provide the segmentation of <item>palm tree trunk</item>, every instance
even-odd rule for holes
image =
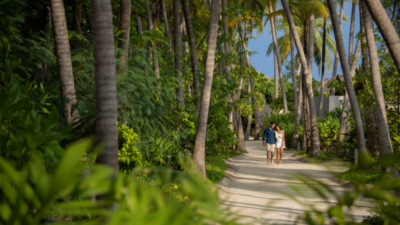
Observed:
[[[195,105],[196,105],[198,109],[200,105],[200,91],[199,74],[199,70],[197,58],[197,54],[195,46],[196,42],[195,41],[194,28],[193,30],[192,22],[190,16],[190,12],[189,7],[188,0],[182,0],[182,5],[183,13],[185,18],[186,26],[189,41],[191,60],[191,65],[193,77],[193,84],[195,99]]]
[[[59,73],[61,84],[61,88],[62,96],[66,99],[63,101],[64,111],[64,115],[69,124],[72,120],[71,109],[73,105],[77,103],[73,72],[72,65],[70,48],[68,36],[67,24],[65,14],[64,6],[62,0],[51,0],[51,9],[53,21],[54,36],[56,45],[57,64],[58,64]]]
[[[279,96],[279,88],[278,79],[279,81],[278,72],[278,65],[277,58],[275,50],[274,51],[274,98],[278,98]]]
[[[237,135],[238,140],[238,144],[237,146],[239,151],[246,153],[247,151],[245,143],[243,128],[240,109],[237,109],[235,113],[236,120],[237,126],[236,124],[237,129],[238,137]],[[243,85],[243,77],[241,74],[239,77],[239,85],[237,91],[235,100],[237,101],[240,100],[242,87]]]
[[[257,124],[257,120],[259,111],[258,109],[254,109],[255,126],[255,133],[254,140],[260,140],[260,134],[262,127],[258,122]],[[253,91],[254,89],[254,83],[253,79],[249,80],[251,81],[251,87]],[[257,102],[255,98],[256,97],[252,97],[252,100],[253,104],[256,104]]]
[[[287,113],[288,113],[288,108],[287,104],[286,93],[284,84],[284,80],[282,72],[281,59],[279,51],[279,49],[277,41],[275,18],[271,18],[272,33],[274,45],[274,50],[276,58],[276,63],[277,61],[279,75],[281,88],[283,101],[284,108],[284,112]],[[272,12],[272,4],[270,0],[269,2],[269,8],[271,14]]]
[[[351,22],[349,40],[349,42],[348,65],[349,63],[351,78],[355,75],[356,63],[354,65],[354,62],[359,62],[358,61],[359,54],[361,50],[361,43],[360,39],[357,43],[356,50],[355,48],[354,54],[352,53],[353,47],[354,32],[355,26],[355,22],[356,4],[354,3],[353,2],[352,7]],[[344,138],[344,134],[348,128],[347,123],[348,119],[347,118],[347,113],[349,101],[347,90],[345,93],[342,109],[340,121],[340,127],[338,137],[338,142],[342,142]],[[353,61],[353,59],[353,54],[357,60]],[[338,149],[336,149],[337,151],[336,153],[338,157]],[[361,24],[361,19],[360,21],[360,26]]]
[[[80,23],[81,21],[82,9],[83,3],[79,1],[81,0],[76,0],[75,3],[75,27],[78,33],[78,34],[82,36],[83,34],[82,28]]]
[[[139,35],[143,35],[143,32],[141,20],[140,16],[136,16],[137,30]],[[141,55],[144,62],[148,61],[147,60],[146,53],[144,49],[144,47],[141,52]],[[146,63],[143,63],[144,72],[146,77],[148,77],[148,71]]]
[[[95,70],[96,96],[97,101],[96,112],[96,145],[103,144],[104,149],[97,157],[96,162],[100,164],[105,164],[118,170],[118,144],[117,119],[117,104],[116,81],[114,39],[112,13],[111,1],[107,0],[91,0],[92,19],[93,41],[94,48]]]
[[[181,23],[180,18],[180,4],[179,0],[173,0],[174,20],[174,38],[175,46],[174,44],[175,52],[175,71],[177,76],[178,84],[176,91],[178,98],[178,103],[180,106],[181,110],[184,106],[184,96],[182,84],[182,60],[181,62],[182,56],[182,46],[181,33],[181,29],[179,29]]]
[[[161,0],[161,9],[162,15],[164,19],[165,29],[165,36],[167,37],[168,41],[168,42],[170,49],[171,54],[173,54],[172,41],[172,40],[169,27],[167,13],[166,9],[165,2],[164,0]]]
[[[295,113],[295,124],[292,141],[291,146],[292,149],[297,149],[298,137],[299,137],[298,132],[298,128],[300,124],[301,116],[301,109],[303,102],[303,97],[302,78],[300,78],[299,91],[298,99],[297,101],[297,105]],[[304,140],[303,142],[305,143]],[[304,147],[303,149],[305,149]]]
[[[131,0],[121,0],[120,6],[121,14],[120,18],[119,30],[123,32],[120,34],[118,42],[118,46],[122,51],[123,52],[119,54],[119,58],[123,64],[119,65],[119,70],[123,73],[124,73],[127,67],[126,66],[126,62],[128,58],[128,51],[130,32],[131,9]]]
[[[357,99],[354,87],[352,83],[352,77],[350,73],[350,70],[347,57],[342,34],[336,12],[335,4],[334,0],[327,0],[331,17],[331,20],[333,25],[336,42],[337,50],[339,53],[341,64],[343,71],[346,88],[349,98],[354,119],[355,123],[355,127],[357,136],[357,142],[358,150],[360,155],[366,153],[366,148],[364,135],[364,131],[360,113]]]
[[[160,77],[160,73],[158,59],[157,51],[157,47],[155,43],[152,44],[150,43],[152,46],[153,53],[150,55],[153,60],[154,70],[156,77],[157,81]],[[149,31],[152,31],[154,27],[151,13],[152,12],[149,4],[149,0],[146,0],[147,16],[148,27]],[[151,51],[152,50],[148,51],[151,52]],[[127,0],[129,1],[131,0]]]
[[[320,154],[320,146],[318,126],[313,92],[312,88],[312,84],[307,80],[307,85],[306,92],[308,96],[310,112],[310,118],[312,130],[313,130],[312,142],[313,157],[318,157]],[[302,48],[302,45],[299,37],[289,8],[288,4],[286,0],[281,0],[286,16],[296,44],[301,61],[303,68],[304,73],[308,75],[309,73],[307,66],[307,62],[306,57]]]
[[[303,95],[303,102],[304,122],[304,131],[303,136],[302,149],[307,150],[307,155],[311,148],[311,131],[310,118],[310,114],[308,100],[308,93],[304,92]],[[308,44],[307,39],[308,35],[308,28],[307,24],[304,24],[303,43],[304,43],[303,48],[304,46],[304,52],[308,57]],[[307,86],[308,78],[307,73],[306,75],[303,69],[302,74],[302,80],[303,90],[307,90]]]
[[[251,113],[248,117],[248,120],[245,135],[244,133],[244,138],[245,140],[249,140],[250,133],[251,129],[252,116]],[[249,73],[248,82],[247,80],[248,90],[248,95],[249,93],[248,102],[250,106],[251,104],[251,95],[250,97],[251,91],[251,80],[250,75]]]
[[[323,38],[322,51],[322,57],[321,79],[320,95],[319,108],[318,115],[321,119],[323,115],[322,114],[323,106],[324,94],[325,76],[325,64],[326,46],[326,40],[327,22],[327,18],[324,18]]]
[[[205,156],[205,152],[207,129],[207,125],[209,110],[211,96],[211,92],[214,69],[215,59],[215,55],[217,44],[218,27],[219,15],[220,1],[214,0],[212,2],[210,23],[208,44],[207,51],[207,60],[206,62],[204,79],[203,90],[200,107],[195,142],[193,157],[194,164],[196,165],[204,177],[206,177]],[[179,4],[175,4],[177,0],[174,0],[174,11],[179,11]]]
[[[232,122],[233,124],[233,116],[232,107],[233,109],[232,102],[232,95],[230,94],[228,94],[228,122]],[[226,15],[224,13],[223,17],[224,25],[224,33],[227,39],[229,36],[228,23],[228,19]],[[224,70],[226,74],[228,83],[232,83],[232,79],[230,73],[230,69],[228,65],[229,64],[225,65]],[[225,41],[223,46],[225,54],[229,54],[229,45],[228,41]],[[222,0],[222,9],[226,9],[227,7],[227,0]],[[233,130],[233,126],[230,126],[230,129]]]
[[[372,25],[372,20],[371,15],[368,10],[364,2],[368,2],[365,0],[360,0],[362,7],[363,16],[365,29],[369,55],[370,60],[373,88],[375,100],[375,106],[376,118],[378,125],[378,129],[380,144],[380,155],[393,154],[393,150],[391,142],[389,129],[388,124],[383,91],[380,71],[379,64],[379,60],[376,47],[374,32]],[[398,176],[398,172],[396,168],[392,167],[391,169],[394,176]],[[393,49],[389,48],[391,53]],[[369,6],[372,7],[371,3]]]
[[[294,105],[294,109],[296,112],[298,102],[297,95],[297,83],[295,69],[296,71],[295,64],[295,57],[294,50],[295,46],[294,45],[292,34],[290,32],[290,43],[291,61],[291,66],[292,82]],[[298,116],[295,111],[295,119],[297,115]]]
[[[365,125],[367,132],[366,131],[368,148],[370,152],[373,156],[378,156],[380,151],[379,143],[377,138],[375,125],[374,118],[373,107],[370,105],[366,105],[365,103],[364,107],[365,121]],[[362,57],[362,72],[364,73],[368,73],[369,71],[368,51],[367,46],[367,41],[365,35],[365,29],[362,10],[362,5],[360,5],[360,11],[359,9],[360,17],[360,26],[361,34],[363,34],[363,37],[361,39],[362,46],[366,46],[362,48],[362,55],[366,57]],[[374,96],[372,96],[367,95],[367,100],[372,98]],[[365,82],[366,86],[369,83]]]
[[[337,74],[337,69],[339,58],[338,50],[336,49],[335,57],[333,66],[332,79],[334,79]],[[344,10],[344,0],[341,0],[340,17],[339,24],[340,28],[340,32],[342,30],[342,26]],[[334,96],[335,94],[335,90],[333,87],[331,90],[331,95]]]
[[[379,0],[364,0],[366,6],[369,10],[370,14],[374,20],[378,27],[382,36],[383,37],[395,64],[398,71],[400,74],[400,40],[396,31],[382,4]],[[364,14],[368,14],[365,11]]]

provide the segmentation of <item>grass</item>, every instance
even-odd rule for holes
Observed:
[[[225,175],[225,171],[228,167],[228,164],[223,160],[234,156],[240,155],[242,153],[239,151],[231,151],[224,154],[222,154],[215,156],[206,156],[206,165],[207,179],[214,185],[218,183],[222,180]]]
[[[374,183],[379,179],[380,175],[380,171],[378,170],[365,170],[365,171],[350,169],[350,170],[335,176],[335,177],[339,179],[344,180],[352,181],[362,179],[367,183],[373,184]]]
[[[320,161],[336,161],[347,162],[350,160],[347,158],[338,158],[336,157],[336,153],[333,151],[321,151],[321,156],[314,158],[312,158],[312,159]],[[302,156],[300,157],[308,158],[308,156],[306,152],[306,150],[301,150],[297,152],[297,155]]]

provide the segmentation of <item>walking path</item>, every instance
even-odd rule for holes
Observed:
[[[319,209],[325,209],[328,205],[336,202],[333,197],[327,201],[320,197],[302,182],[292,176],[299,173],[309,177],[315,178],[325,183],[338,194],[343,193],[346,189],[332,180],[333,175],[328,171],[337,172],[342,172],[348,169],[342,165],[344,164],[335,162],[320,164],[311,164],[298,159],[300,158],[295,156],[293,151],[284,151],[283,160],[283,164],[276,166],[276,158],[274,155],[274,165],[267,165],[266,154],[265,147],[262,146],[262,141],[247,141],[246,146],[249,153],[226,160],[230,168],[226,171],[226,175],[220,184],[221,188],[220,197],[223,205],[230,207],[232,213],[243,217],[239,222],[243,224],[294,224],[297,216],[301,215],[304,207],[294,201],[283,193],[288,193],[296,197],[303,203],[309,203],[316,204]],[[368,211],[368,202],[360,201],[356,203],[357,206],[351,213],[357,221],[361,221],[363,217],[369,215]],[[303,196],[295,192],[290,186],[294,186],[302,192]]]

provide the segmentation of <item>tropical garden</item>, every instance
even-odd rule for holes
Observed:
[[[375,215],[364,220],[368,224],[400,224],[399,194],[400,106],[399,77],[400,73],[399,0],[353,0],[351,17],[344,15],[345,0],[255,0],[248,1],[222,0],[199,1],[193,0],[1,0],[0,6],[0,224],[236,224],[239,218],[220,205],[217,190],[227,165],[223,159],[247,153],[246,140],[260,140],[269,121],[279,121],[285,128],[288,147],[299,150],[306,157],[317,159],[326,156],[344,160],[355,160],[351,173],[356,190],[336,197],[338,203],[325,211],[314,209],[303,213],[301,219],[308,224],[323,224],[322,215],[328,214],[331,222],[337,224],[355,223],[343,215],[343,207],[351,208],[358,197],[368,198],[376,202]],[[273,37],[266,54],[274,57],[274,78],[268,79],[253,67],[250,58],[255,52],[249,49],[249,40],[264,32]],[[345,93],[341,107],[322,116],[322,96],[334,95],[338,91]],[[270,105],[273,114],[261,124],[256,120],[266,104]],[[349,47],[346,53],[341,23],[350,23]],[[365,178],[371,171],[380,171],[375,177],[373,189],[367,188]],[[333,79],[327,86],[325,78],[337,76],[338,67],[342,68],[344,83]],[[319,194],[330,190],[322,185],[311,187]],[[320,81],[314,79],[312,73],[317,70],[321,77]],[[360,30],[355,30],[356,16],[360,22]],[[320,96],[319,108],[315,103],[314,96]],[[355,151],[359,154],[357,159],[351,159]]]

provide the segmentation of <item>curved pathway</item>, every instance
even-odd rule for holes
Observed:
[[[265,147],[262,146],[262,141],[247,141],[246,146],[249,153],[226,160],[229,165],[225,178],[221,181],[220,185],[221,189],[219,193],[222,204],[229,207],[231,212],[235,215],[242,216],[238,223],[247,224],[294,224],[298,216],[302,214],[304,208],[310,207],[302,205],[313,204],[319,209],[323,209],[335,202],[334,197],[330,197],[327,201],[317,195],[307,186],[292,176],[298,174],[303,174],[306,178],[311,177],[323,182],[338,194],[343,193],[346,189],[332,180],[333,176],[331,172],[342,172],[348,169],[342,163],[334,162],[319,164],[312,164],[305,162],[295,155],[293,151],[284,150],[283,160],[283,164],[276,166],[276,156],[274,156],[274,165],[267,165],[266,152]],[[367,202],[359,201],[351,213],[357,221],[361,221],[363,217],[369,215],[367,211],[369,208]],[[286,195],[288,193],[300,200],[300,204]],[[301,194],[293,190],[291,186],[297,188]]]

